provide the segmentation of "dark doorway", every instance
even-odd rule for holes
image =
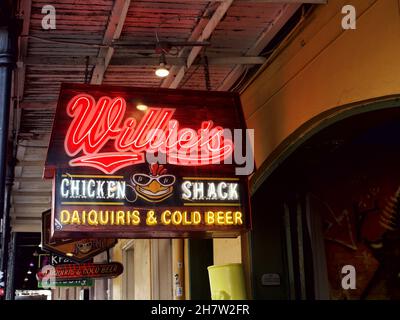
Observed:
[[[254,298],[259,299],[283,298],[290,299],[400,299],[400,151],[400,108],[392,108],[363,113],[340,121],[317,133],[288,157],[269,177],[253,196],[253,229],[252,240],[253,252]],[[347,265],[354,266],[356,273],[356,288],[345,290],[342,284],[343,277],[342,268]],[[262,278],[271,273],[281,273],[280,285],[270,285],[263,283]]]

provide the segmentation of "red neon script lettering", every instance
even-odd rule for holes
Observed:
[[[145,162],[145,152],[161,152],[166,154],[167,163],[183,165],[204,165],[224,160],[233,152],[233,144],[231,140],[223,137],[224,128],[217,126],[213,127],[212,120],[202,122],[198,131],[190,128],[179,128],[179,122],[171,118],[176,109],[168,108],[149,108],[138,124],[136,118],[128,118],[124,120],[126,109],[126,101],[121,97],[112,98],[102,97],[96,102],[94,98],[87,94],[80,94],[71,99],[67,106],[67,114],[73,119],[68,129],[64,143],[64,147],[67,154],[72,158],[82,151],[82,156],[70,160],[70,166],[87,166],[96,168],[109,175],[124,167]]]

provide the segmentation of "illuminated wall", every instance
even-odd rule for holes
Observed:
[[[330,109],[350,103],[400,93],[400,60],[398,56],[400,49],[400,16],[399,2],[395,0],[353,0],[331,0],[325,5],[319,5],[297,30],[288,42],[284,43],[280,52],[264,65],[262,70],[241,95],[242,103],[248,127],[255,129],[255,159],[257,169],[285,139],[304,123],[323,112]],[[214,262],[219,264],[240,261],[240,244],[232,240],[214,240]],[[348,4],[354,5],[357,12],[357,30],[343,30],[341,26],[342,15],[341,8]]]
[[[240,246],[241,237],[234,239],[213,239],[214,247],[214,264],[218,265],[222,264],[231,263],[239,263],[242,261],[241,252],[241,244]]]
[[[261,165],[279,144],[305,122],[326,110],[349,103],[397,93],[400,91],[400,82],[398,76],[400,72],[400,61],[398,54],[400,47],[400,27],[399,4],[396,0],[375,1],[367,0],[350,1],[332,0],[326,5],[320,5],[304,23],[294,38],[280,54],[275,58],[243,93],[241,98],[248,127],[255,129],[255,155],[257,168]],[[343,30],[341,26],[341,8],[347,4],[353,4],[357,11],[357,30]]]
[[[124,266],[124,271],[122,275],[113,279],[112,282],[112,300],[118,300],[122,299],[131,300],[147,300],[152,298],[151,289],[150,260],[150,240],[146,239],[129,240],[123,239],[112,249],[113,261],[121,262]]]
[[[120,239],[118,243],[112,250],[112,260],[124,264],[124,271],[122,275],[110,280],[110,299],[115,300],[127,300],[172,299],[172,269],[171,244],[169,239]]]

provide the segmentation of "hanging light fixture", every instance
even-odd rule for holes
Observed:
[[[140,111],[146,111],[148,108],[148,106],[142,103],[138,103],[136,106],[136,109]]]
[[[158,67],[155,72],[156,76],[163,78],[168,76],[169,75],[169,71],[166,67],[166,61],[165,57],[164,52],[161,52],[160,59],[160,63]]]

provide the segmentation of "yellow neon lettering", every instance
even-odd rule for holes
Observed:
[[[100,225],[107,225],[109,220],[109,216],[108,212],[100,211],[99,216],[99,221]]]
[[[80,225],[80,221],[79,214],[77,210],[74,210],[72,214],[71,222],[69,223],[73,224],[77,224]]]
[[[167,225],[169,225],[171,222],[171,212],[169,210],[165,210],[167,211],[162,212],[161,216],[161,220],[162,224]]]
[[[140,217],[138,209],[133,211],[128,211],[127,216],[127,224],[130,225],[130,224],[135,225],[139,225],[140,221]]]
[[[242,217],[242,212],[238,211],[237,211],[235,212],[234,213],[234,224],[238,225],[242,225],[243,224]]]
[[[85,209],[82,213],[82,223],[83,225],[86,224],[86,213]]]
[[[62,224],[69,224],[70,222],[70,212],[67,210],[62,210],[60,214],[60,219]]]
[[[98,225],[98,216],[96,211],[95,210],[91,210],[88,214],[87,221],[88,219],[88,224],[91,225]]]
[[[225,224],[225,220],[224,213],[223,211],[220,211],[216,212],[216,225],[223,225]]]
[[[177,225],[178,225],[182,223],[182,215],[180,211],[176,211],[172,214],[171,218],[172,222],[172,224]]]
[[[191,213],[191,219],[193,223],[193,225],[197,225],[200,224],[201,220],[201,216],[200,212],[196,211],[195,211]]]
[[[188,219],[187,211],[184,211],[183,213],[183,217],[182,224],[185,225],[191,225],[192,223],[191,219]]]
[[[233,225],[234,223],[233,218],[232,211],[227,211],[225,215],[225,224],[228,225]]]
[[[114,225],[114,211],[111,211],[110,225]]]
[[[125,225],[124,212],[125,211],[117,211],[116,216],[116,224],[119,225]]]
[[[210,211],[207,211],[205,215],[205,221],[206,225],[210,225],[214,224],[214,212]]]

